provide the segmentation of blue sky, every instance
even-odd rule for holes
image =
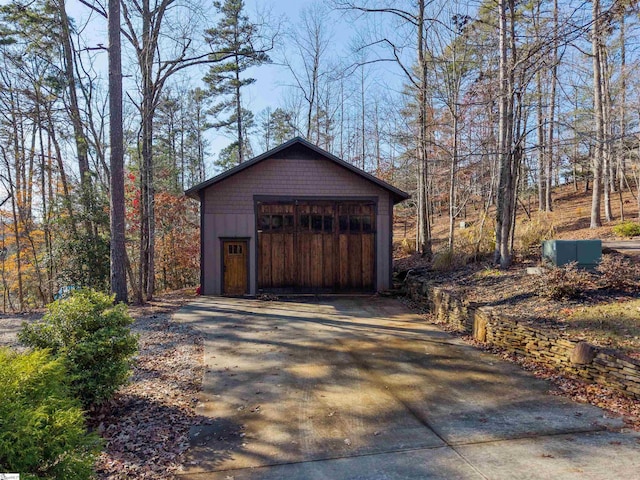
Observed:
[[[243,104],[257,116],[265,109],[283,107],[294,82],[290,73],[284,66],[274,63],[258,67],[245,72],[247,76],[255,78],[256,82],[245,89]],[[107,47],[107,20],[76,0],[66,0],[69,15],[73,20],[83,43],[79,47],[92,49],[87,54],[93,58],[95,72],[100,76],[99,84],[102,89],[101,96],[106,96],[108,70],[106,50],[96,50],[97,45]],[[271,17],[281,24],[281,32],[289,31],[300,23],[301,11],[315,3],[328,8],[328,2],[320,0],[245,0],[246,11],[252,20],[260,16],[257,12],[269,11]],[[325,19],[325,25],[331,33],[329,47],[326,60],[334,64],[347,55],[358,27],[355,23],[344,18],[340,12],[327,13],[331,18]],[[138,95],[134,77],[137,71],[127,40],[123,38],[123,60],[125,112],[136,112],[129,98],[137,99]],[[201,39],[205,28],[215,25],[213,0],[184,0],[184,3],[176,2],[176,6],[201,1],[202,11],[189,25],[192,37]],[[389,64],[380,64],[366,68],[370,73],[368,80],[373,88],[380,88],[381,84],[399,85],[398,77],[392,77],[397,71]],[[225,136],[222,132],[211,130],[206,135],[209,142],[207,169],[207,175],[213,175],[212,165],[220,150],[231,143],[233,139]],[[187,70],[174,80],[182,84],[188,83],[192,88],[201,84],[206,68]],[[137,121],[133,115],[128,115],[129,123],[124,126],[131,129],[137,129]],[[255,155],[261,153],[261,147],[254,140],[253,145]],[[281,56],[282,51],[270,54],[275,63]],[[280,47],[288,45],[286,38],[281,38]],[[100,4],[106,6],[108,0],[100,0]],[[0,4],[6,3],[10,0],[0,0]],[[210,15],[210,20],[205,20]]]
[[[294,83],[285,67],[275,64],[263,65],[245,73],[257,80],[254,84],[246,88],[244,101],[245,106],[257,114],[268,107],[273,109],[281,105],[282,99],[286,92],[286,86]],[[310,0],[245,0],[246,12],[253,19],[258,17],[260,12],[268,11],[273,20],[282,22],[282,30],[286,30],[299,21],[301,11],[314,2]],[[70,15],[76,22],[76,26],[82,30],[82,37],[87,38],[88,46],[107,45],[106,20],[92,12],[77,0],[69,0],[67,4]],[[353,33],[352,28],[347,23],[342,24],[340,15],[335,15],[337,23],[332,21],[331,28],[334,34],[331,40],[331,57],[343,54]],[[210,145],[210,155],[215,158],[219,150],[231,142],[231,138],[225,138],[221,133],[213,131],[208,134]],[[107,59],[106,52],[96,54],[97,68],[103,78],[107,76]],[[205,69],[193,69],[185,74],[195,86],[204,73]],[[134,92],[136,88],[134,83],[125,79],[125,100],[127,90]],[[194,37],[203,29],[199,26],[194,28]],[[123,58],[125,74],[127,59]],[[271,56],[277,61],[278,52]],[[126,39],[123,38],[123,48],[126,48]],[[213,6],[211,6],[209,12],[213,12]],[[203,6],[207,10],[206,1]],[[0,0],[1,4],[7,0]]]

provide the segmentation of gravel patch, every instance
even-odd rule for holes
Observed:
[[[19,342],[17,338],[18,333],[22,328],[23,322],[31,323],[39,320],[42,318],[43,312],[37,313],[20,314],[8,315],[0,315],[0,347],[9,347],[18,350],[23,350],[24,348]]]

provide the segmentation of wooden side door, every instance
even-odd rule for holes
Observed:
[[[247,293],[248,275],[248,242],[245,240],[223,240],[223,293],[226,295],[243,295]]]

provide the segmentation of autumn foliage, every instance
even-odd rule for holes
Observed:
[[[160,290],[172,290],[197,285],[199,277],[200,247],[198,205],[183,195],[178,196],[164,192],[156,194],[156,233],[157,237],[156,250],[157,261],[156,278]]]

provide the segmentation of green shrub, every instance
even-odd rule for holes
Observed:
[[[624,237],[631,237],[640,236],[640,224],[635,222],[627,221],[614,226],[612,230],[617,236]]]
[[[77,395],[85,406],[97,405],[111,398],[118,388],[126,382],[130,374],[131,359],[137,350],[137,337],[131,333],[128,327],[133,321],[124,304],[113,305],[113,297],[90,289],[75,290],[68,298],[55,301],[47,306],[47,312],[39,323],[24,326],[19,335],[20,340],[27,345],[33,347],[50,349],[52,353],[63,357],[71,378],[71,385]]]
[[[535,293],[540,296],[557,300],[562,299],[571,299],[581,297],[583,293],[591,287],[593,282],[592,275],[587,271],[577,268],[577,262],[572,262],[561,267],[551,266],[544,268],[542,274],[536,277],[535,286]]]
[[[62,358],[52,359],[47,351],[38,349],[21,355],[6,348],[0,350],[0,437],[0,472],[20,472],[22,479],[87,479],[93,477],[93,466],[100,444],[97,436],[86,432],[83,414],[79,401],[73,397],[67,382],[67,374]]]

